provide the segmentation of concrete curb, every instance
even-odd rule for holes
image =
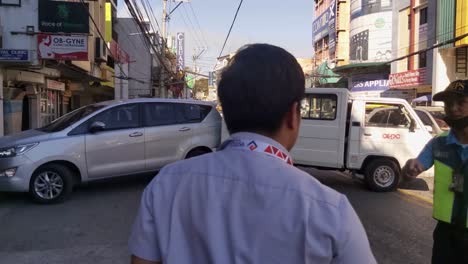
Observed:
[[[416,191],[405,190],[403,189],[398,189],[398,192],[412,197],[428,203],[432,205],[433,203],[433,199],[428,197],[425,195],[420,194]]]

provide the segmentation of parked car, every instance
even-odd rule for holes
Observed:
[[[41,128],[27,131],[14,135],[0,138],[0,191],[15,192],[29,192],[34,199],[41,203],[53,203],[63,201],[72,191],[74,185],[95,180],[155,171],[170,163],[210,152],[220,145],[221,129],[221,117],[213,104],[197,101],[161,99],[135,99],[123,101],[110,101],[86,106],[70,113]]]
[[[443,107],[434,107],[430,106],[432,107],[415,107],[414,109],[416,113],[422,121],[424,125],[432,127],[432,129],[431,134],[436,135],[438,135],[443,132],[449,130],[449,127],[443,119],[445,115],[445,112]]]

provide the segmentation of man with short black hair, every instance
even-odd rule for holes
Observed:
[[[222,74],[218,91],[227,127],[232,135],[220,148],[218,152],[176,163],[163,169],[144,191],[140,209],[132,231],[129,243],[133,263],[333,263],[375,263],[365,232],[359,219],[345,196],[321,184],[314,178],[293,166],[289,153],[297,139],[301,120],[300,103],[305,94],[303,71],[293,56],[281,48],[265,44],[254,44],[242,48],[234,57]]]

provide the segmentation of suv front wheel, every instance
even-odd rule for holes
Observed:
[[[58,164],[49,164],[39,168],[33,175],[30,182],[29,192],[33,199],[37,202],[43,204],[49,204],[58,203],[63,201],[70,196],[73,188],[73,181],[72,172],[66,167],[62,165]]]

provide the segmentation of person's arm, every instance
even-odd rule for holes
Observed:
[[[345,263],[361,263],[372,264],[377,263],[373,254],[365,231],[358,216],[357,215],[346,197],[342,196],[338,210],[339,210],[339,221],[340,225],[336,243],[336,251],[332,263],[336,264]]]
[[[160,250],[156,227],[156,221],[154,212],[155,210],[154,206],[155,206],[154,188],[158,186],[154,179],[147,187],[143,193],[140,206],[139,211],[133,225],[128,244],[130,252],[132,255],[131,264],[149,264],[160,263],[162,259]]]
[[[416,177],[424,171],[428,170],[432,166],[434,162],[432,150],[433,148],[433,140],[429,141],[421,152],[416,159],[412,159],[408,160],[402,170],[402,176],[408,178],[414,178]]]
[[[421,152],[416,159],[420,162],[423,167],[424,171],[427,170],[432,167],[433,163],[434,163],[433,154],[433,149],[434,139],[433,139],[429,141]]]
[[[151,261],[143,259],[142,259],[133,255],[132,254],[131,260],[131,264],[163,264],[160,262]]]

